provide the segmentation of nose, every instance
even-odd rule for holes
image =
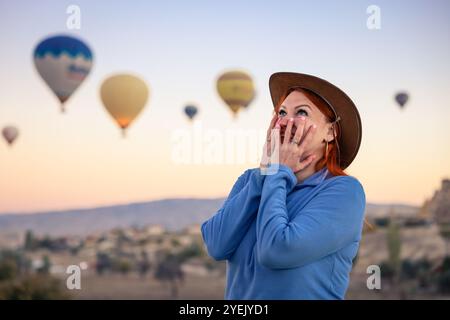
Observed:
[[[288,123],[290,118],[286,117],[282,117],[281,119],[280,117],[279,123],[282,128],[287,126]]]
[[[280,133],[283,134],[285,133],[286,129],[287,126],[290,118],[286,117],[282,117],[284,118],[281,118],[279,123],[280,125]],[[291,134],[294,134],[296,131],[296,123],[295,118],[291,129]]]

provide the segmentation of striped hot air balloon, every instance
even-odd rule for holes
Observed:
[[[241,71],[234,70],[223,73],[217,80],[217,90],[219,95],[228,106],[232,112],[235,118],[241,109],[246,108],[251,103],[255,96],[255,90],[252,78],[246,73]]]
[[[84,80],[91,70],[93,61],[93,56],[89,47],[83,42],[71,36],[59,35],[51,37],[45,39],[38,44],[34,51],[34,60],[35,66],[39,74],[56,96],[61,104],[61,111],[65,112],[64,104]]]

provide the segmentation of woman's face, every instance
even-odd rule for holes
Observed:
[[[310,101],[302,92],[292,91],[286,98],[281,105],[278,111],[278,115],[280,127],[280,132],[281,142],[284,142],[284,134],[288,122],[290,118],[294,118],[294,122],[290,139],[294,136],[297,128],[300,124],[300,117],[305,116],[305,128],[302,139],[311,125],[316,124],[317,128],[312,140],[306,148],[304,153],[305,157],[311,154],[316,154],[318,160],[323,156],[324,144],[323,139],[327,139],[329,143],[333,138],[332,125],[327,120],[325,116],[312,101]]]

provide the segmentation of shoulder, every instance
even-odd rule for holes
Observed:
[[[346,199],[350,203],[359,207],[365,208],[366,198],[365,192],[364,188],[362,184],[356,177],[348,175],[349,176],[334,176],[327,179],[324,184],[322,191],[329,194],[341,199]]]
[[[365,193],[364,188],[362,184],[356,177],[349,175],[347,176],[334,176],[327,179],[326,182],[327,187],[335,187],[342,188],[348,191],[352,191],[356,192]]]
[[[325,183],[323,183],[323,188],[318,192],[317,196],[320,200],[318,205],[323,207],[330,217],[332,217],[337,224],[350,225],[355,227],[359,226],[362,227],[362,221],[363,221],[366,209],[366,198],[364,189],[361,182],[355,176],[334,176],[327,179]]]
[[[244,183],[248,182],[251,176],[255,174],[258,174],[260,169],[255,167],[256,168],[250,168],[246,169],[243,173],[242,172],[238,179],[239,180],[243,181]]]

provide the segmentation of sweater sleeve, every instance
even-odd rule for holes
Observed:
[[[333,178],[307,205],[297,212],[293,212],[288,216],[286,205],[287,194],[292,191],[296,183],[296,176],[289,167],[281,164],[279,171],[275,175],[267,176],[264,183],[257,220],[257,249],[259,262],[266,267],[273,269],[282,269],[299,267],[320,259],[343,248],[351,243],[360,239],[362,228],[365,205],[365,194],[362,186],[356,178],[349,176],[341,176]]]
[[[237,180],[222,207],[210,218],[202,224],[201,229],[203,239],[209,255],[216,260],[223,260],[228,258],[232,255],[253,221],[258,210],[262,189],[263,181],[265,176],[261,174],[259,168],[247,169]]]

